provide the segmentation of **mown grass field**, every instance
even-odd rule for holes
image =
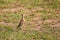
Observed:
[[[0,40],[60,40],[60,0],[0,0]],[[24,18],[25,20],[22,25],[21,28],[22,29],[17,31],[17,29],[16,29],[21,18],[21,14],[24,14]]]

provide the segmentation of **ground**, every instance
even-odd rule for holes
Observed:
[[[60,40],[60,1],[58,0],[4,0],[0,1],[0,40]],[[25,15],[24,16],[24,20],[26,21],[23,21],[23,23],[21,27],[21,30],[16,29],[19,22],[21,18],[21,14]]]

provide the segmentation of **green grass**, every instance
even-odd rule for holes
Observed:
[[[21,30],[17,32],[12,30],[9,26],[9,29],[7,26],[3,27],[7,30],[4,31],[0,31],[0,40],[8,40],[6,39],[10,40],[8,39],[15,40],[57,40],[56,36],[51,34],[52,33],[47,33],[43,31],[40,31],[28,30],[24,32]],[[12,37],[12,38],[11,39],[11,37]]]
[[[59,3],[60,1],[58,0],[25,0],[27,1],[23,0],[18,0],[19,1],[16,0],[4,0],[0,1],[0,3],[1,5],[0,6],[4,5],[4,4],[7,5],[5,4],[15,3],[17,1],[17,2],[22,4],[29,9],[31,9],[38,6],[46,8],[50,8],[57,9],[58,8],[59,10],[60,6],[59,8]],[[5,7],[6,7],[7,6],[5,6]]]
[[[35,30],[34,28],[35,28],[35,25],[38,24],[39,21],[43,21],[44,20],[45,21],[45,20],[51,20],[51,19],[60,19],[60,17],[59,14],[56,13],[55,12],[54,10],[58,9],[58,10],[60,10],[59,8],[60,8],[59,6],[60,1],[59,0],[2,0],[0,1],[0,11],[2,9],[4,10],[6,8],[9,9],[10,7],[13,8],[13,7],[11,7],[11,6],[14,6],[12,4],[14,4],[16,2],[23,5],[24,8],[25,7],[26,9],[29,9],[30,12],[33,9],[34,10],[34,8],[37,8],[37,7],[42,7],[42,8],[45,8],[43,10],[38,10],[39,8],[36,11],[38,11],[38,12],[31,12],[30,14],[29,12],[25,11],[25,9],[24,10],[21,9],[21,10],[15,12],[8,12],[8,11],[7,12],[2,12],[0,13],[0,22],[3,22],[3,24],[0,23],[0,40],[59,40],[59,36],[60,36],[59,32],[60,33],[60,27],[53,27],[53,26],[51,26],[51,24],[47,23],[44,24],[44,22],[41,24],[41,27],[42,29],[39,30]],[[16,29],[15,28],[16,28],[19,21],[21,19],[21,14],[29,14],[29,15],[26,16],[24,17],[26,21],[26,25],[21,26],[22,30],[16,31]],[[12,23],[13,25],[6,25],[4,24],[5,22],[9,24],[9,23]],[[41,19],[34,19],[35,17],[37,17],[38,14],[38,17],[40,17]],[[30,22],[34,22],[32,25]],[[49,12],[47,10],[50,9]],[[51,15],[48,15],[48,14],[51,14]],[[26,27],[23,27],[23,26],[26,26]],[[8,4],[10,4],[10,6]],[[37,22],[36,24],[35,22]],[[51,1],[51,3],[50,2]],[[20,6],[18,5],[20,7]],[[51,11],[51,10],[53,10]],[[34,20],[32,21],[32,20]],[[60,23],[58,22],[58,23]],[[26,29],[24,30],[24,29]],[[16,6],[17,7],[17,6]],[[35,21],[36,20],[36,21]],[[53,23],[52,23],[53,24]],[[32,29],[33,29],[33,30]]]
[[[19,0],[19,2],[23,4],[28,8],[30,9],[34,7],[40,6],[46,8],[46,7],[49,8],[58,8],[56,7],[60,8],[58,7],[59,1],[60,0],[25,0],[27,1],[23,0]]]

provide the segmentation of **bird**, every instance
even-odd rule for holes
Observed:
[[[21,17],[22,16],[20,21],[17,27],[18,28],[20,28],[22,26],[24,19],[24,15],[22,13]]]

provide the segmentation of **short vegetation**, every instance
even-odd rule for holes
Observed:
[[[60,0],[0,0],[0,40],[60,40]],[[24,20],[20,30],[16,29],[21,18],[22,13],[24,16],[25,22]]]

